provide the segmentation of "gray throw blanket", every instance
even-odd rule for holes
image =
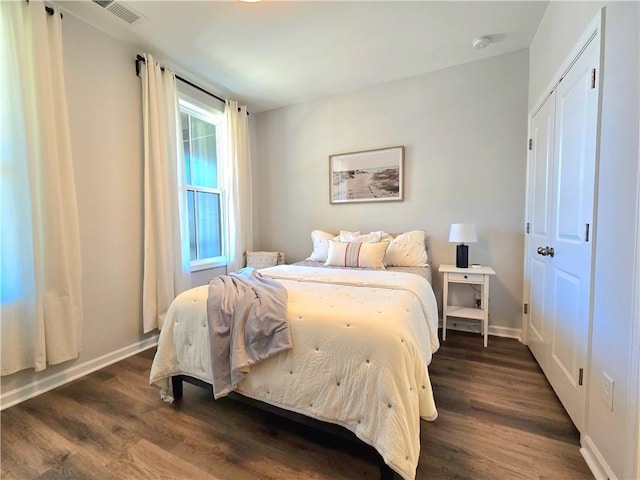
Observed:
[[[287,318],[287,291],[279,282],[261,275],[250,267],[229,275],[216,277],[210,281],[207,304],[207,312],[211,344],[211,360],[214,395],[216,399],[223,397],[233,390],[249,371],[252,365],[277,353],[292,347]]]

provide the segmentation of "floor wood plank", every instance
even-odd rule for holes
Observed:
[[[222,480],[222,478],[206,472],[194,465],[174,455],[146,440],[140,440],[122,456],[109,464],[110,470],[117,472],[120,478],[145,480],[154,478],[205,480]]]
[[[164,479],[249,480],[370,480],[378,477],[377,458],[368,447],[316,431],[230,399],[214,400],[209,392],[189,384],[184,386],[184,398],[173,406],[161,402],[156,388],[147,384],[154,350],[148,350],[65,386],[5,410],[1,415],[1,479]],[[579,452],[579,435],[527,348],[515,340],[490,337],[488,349],[483,347],[480,335],[451,331],[429,367],[439,416],[435,422],[422,422],[420,460],[416,478],[420,480],[488,480],[551,479],[580,480],[593,478]]]
[[[2,429],[0,438],[2,463],[2,478],[33,478],[44,473],[76,452],[75,444],[68,440],[53,429],[50,428],[24,409],[18,408],[10,408],[2,413]]]

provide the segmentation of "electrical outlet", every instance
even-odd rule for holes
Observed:
[[[613,412],[614,381],[607,373],[603,371],[602,374],[602,397],[609,409]]]
[[[475,294],[475,298],[476,306],[477,308],[481,308],[481,293],[480,291],[476,291]]]

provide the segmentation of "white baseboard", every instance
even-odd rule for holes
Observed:
[[[582,448],[580,448],[580,452],[585,460],[596,480],[617,480],[617,478],[595,445],[592,439],[588,435],[582,438]]]
[[[447,324],[447,330],[452,330],[476,333],[481,334],[481,326],[479,321],[466,319],[462,318],[448,317]],[[489,335],[501,337],[514,338],[522,342],[522,330],[514,328],[493,325],[489,325]]]
[[[0,396],[0,410],[7,408],[68,383],[112,364],[134,355],[157,345],[158,341],[158,334],[135,343],[131,345],[88,361],[73,366],[60,372],[6,392],[2,392]]]

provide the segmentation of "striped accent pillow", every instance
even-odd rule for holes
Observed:
[[[340,242],[329,240],[329,249],[327,259],[324,265],[329,266],[372,268],[384,269],[385,265],[383,261],[389,242],[380,242],[376,243],[362,242]]]

